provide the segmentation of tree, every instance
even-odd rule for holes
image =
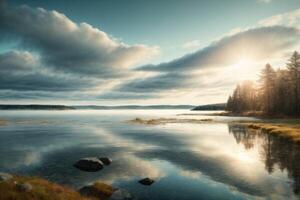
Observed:
[[[275,113],[274,112],[274,107],[272,103],[272,100],[273,102],[275,96],[274,95],[275,82],[276,74],[274,70],[270,64],[266,64],[265,68],[262,70],[260,78],[261,87],[262,101],[263,111],[264,111],[269,114]]]
[[[231,111],[233,110],[233,100],[231,96],[232,95],[230,95],[227,101],[226,108],[226,110]]]
[[[300,115],[300,55],[296,50],[292,55],[287,64],[285,69],[279,69],[275,71],[270,64],[266,64],[261,73],[259,81],[259,87],[257,87],[250,81],[245,81],[242,83],[237,85],[233,93],[229,98],[227,108],[228,110],[236,113],[240,113],[246,111],[262,111],[266,114],[272,115],[275,114],[296,115]]]
[[[270,64],[266,64],[261,73],[259,83],[260,88],[257,88],[253,82],[249,81],[245,81],[242,83],[237,85],[232,95],[228,99],[227,106],[227,110],[237,113],[241,113],[247,111],[262,111],[266,114],[272,115],[276,114],[293,115],[300,115],[300,55],[296,50],[291,57],[286,65],[286,69],[279,69],[275,71]]]
[[[287,68],[290,76],[289,75],[289,80],[290,86],[293,92],[292,95],[293,103],[293,107],[294,113],[300,114],[300,99],[299,97],[300,93],[299,88],[300,90],[300,56],[298,52],[296,51],[295,51],[287,64]]]

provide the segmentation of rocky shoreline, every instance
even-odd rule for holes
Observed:
[[[105,183],[101,182],[96,182],[91,185],[85,186],[77,190],[70,187],[57,184],[38,177],[33,177],[21,176],[13,175],[8,173],[0,172],[0,200],[16,199],[17,200],[41,200],[39,199],[48,200],[101,200],[131,200],[136,199],[130,193],[123,189],[117,188]]]

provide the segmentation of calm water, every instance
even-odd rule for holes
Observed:
[[[173,117],[177,114],[190,112],[182,110],[141,110],[103,111],[0,111],[0,119],[6,119],[10,121],[8,125],[0,126],[0,171],[5,171],[22,175],[37,175],[52,181],[73,186],[78,188],[96,181],[102,181],[126,189],[140,199],[162,200],[171,199],[189,200],[212,199],[298,199],[300,187],[300,147],[280,138],[256,132],[251,132],[243,127],[230,125],[225,122],[232,118],[218,117],[224,123],[188,124],[172,124],[153,126],[147,126],[127,123],[124,121],[138,117]],[[113,163],[99,172],[93,173],[79,171],[71,165],[81,157],[106,156],[113,158]],[[137,180],[146,177],[153,177],[157,182],[149,187],[138,184]],[[192,116],[202,118],[208,118],[203,116]],[[191,116],[179,116],[186,118]]]

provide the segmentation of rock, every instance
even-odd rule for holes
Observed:
[[[19,190],[23,192],[27,192],[31,191],[33,187],[32,186],[31,184],[27,183],[21,183],[16,185]]]
[[[105,165],[110,165],[112,161],[110,158],[106,157],[100,157],[99,160]]]
[[[86,186],[80,189],[79,192],[82,195],[88,197],[90,197],[98,199],[106,199],[112,195],[116,190],[116,189],[111,186],[104,183],[98,182],[97,182],[92,185]]]
[[[0,172],[0,182],[7,181],[13,178],[13,176],[12,175],[8,173],[4,173]]]
[[[135,198],[127,191],[123,189],[119,189],[113,193],[109,199],[110,200],[134,200]]]
[[[149,178],[146,178],[139,180],[139,183],[143,185],[148,185],[148,186],[154,183],[154,180],[153,180]]]
[[[98,158],[94,157],[90,158],[85,158],[81,159],[74,164],[74,168],[75,167],[81,170],[91,172],[95,172],[101,170],[103,168],[103,164]]]

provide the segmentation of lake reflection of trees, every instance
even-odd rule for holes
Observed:
[[[291,141],[278,136],[267,134],[259,130],[255,130],[249,129],[244,126],[238,125],[228,125],[229,129],[229,133],[232,134],[238,144],[243,144],[246,149],[250,149],[256,145],[261,145],[259,147],[261,155],[261,159],[264,161],[266,170],[271,174],[274,170],[274,167],[277,166],[282,171],[286,170],[288,174],[288,177],[294,181],[294,190],[295,194],[300,194],[300,145],[295,144]]]

